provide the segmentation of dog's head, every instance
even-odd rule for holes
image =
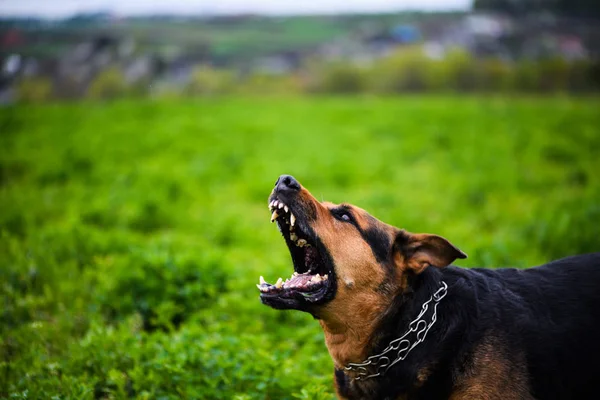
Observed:
[[[277,181],[268,201],[273,220],[277,224],[291,253],[294,269],[292,276],[286,280],[280,279],[274,284],[269,284],[261,277],[259,286],[262,303],[278,309],[296,309],[309,312],[318,318],[339,317],[346,313],[360,314],[362,309],[384,308],[389,298],[403,290],[410,275],[420,273],[429,266],[445,267],[458,258],[466,258],[465,254],[442,237],[428,234],[413,234],[381,222],[360,208],[347,204],[338,205],[327,202],[320,202],[292,176],[283,175]]]

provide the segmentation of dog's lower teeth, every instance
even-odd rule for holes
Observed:
[[[296,244],[299,247],[303,247],[307,245],[307,241],[304,239],[299,239]]]
[[[295,218],[294,214],[290,214],[290,223],[292,227],[294,226],[296,221],[296,216]]]
[[[290,239],[295,242],[298,241],[298,236],[294,233],[290,233]]]

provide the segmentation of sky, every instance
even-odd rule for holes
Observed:
[[[145,0],[0,0],[0,16],[39,16],[53,18],[59,18],[82,12],[109,11],[119,15],[133,15],[161,13],[185,15],[212,14],[254,13],[263,14],[297,14],[355,12],[367,12],[413,10],[463,10],[468,8],[473,0],[308,0],[300,1],[278,0],[181,0],[167,1]]]

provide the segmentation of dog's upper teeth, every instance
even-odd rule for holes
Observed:
[[[287,205],[284,205],[284,209],[286,213],[289,212],[289,209]]]
[[[272,209],[275,201],[273,199],[269,204],[269,209]]]
[[[295,218],[294,214],[290,214],[290,222],[291,226],[294,226],[296,221],[296,216]]]
[[[261,283],[256,285],[258,289],[262,292],[268,292],[270,289],[270,285],[266,284],[266,283],[261,275]]]
[[[284,208],[285,205],[281,202],[279,202],[278,207],[280,209]]]
[[[277,212],[277,210],[274,210],[271,217],[271,222],[272,222],[279,216]]]

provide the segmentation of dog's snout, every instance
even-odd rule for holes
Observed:
[[[287,192],[298,191],[302,188],[299,183],[293,176],[289,175],[281,175],[277,181],[275,186],[276,191],[281,192]]]

